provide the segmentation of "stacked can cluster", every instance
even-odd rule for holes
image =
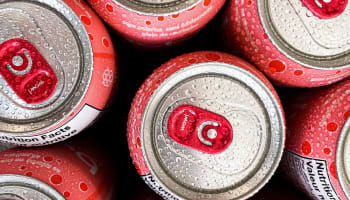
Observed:
[[[179,55],[175,54],[151,74],[140,87],[130,105],[117,105],[121,107],[131,106],[128,117],[126,135],[132,163],[143,180],[155,193],[141,190],[132,199],[201,200],[264,199],[302,198],[287,193],[273,196],[263,191],[273,175],[279,174],[311,199],[350,199],[350,34],[350,6],[348,0],[96,0],[0,0],[0,199],[23,200],[35,199],[42,200],[97,200],[130,199],[118,196],[115,186],[122,185],[117,175],[118,167],[113,167],[110,160],[117,160],[118,153],[105,152],[104,142],[99,141],[104,133],[96,131],[93,135],[76,135],[98,120],[107,120],[100,116],[116,101],[112,97],[117,91],[119,69],[135,67],[118,64],[114,37],[119,38],[130,48],[144,51],[155,57],[163,50],[176,49],[194,39],[213,18],[220,24],[210,33],[216,33],[219,41],[216,45],[221,51],[202,50]],[[280,190],[277,183],[272,179],[273,190]]]

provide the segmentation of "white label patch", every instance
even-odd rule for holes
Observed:
[[[0,135],[0,140],[7,143],[14,144],[22,146],[39,146],[48,145],[59,142],[63,141],[79,133],[90,124],[94,121],[101,112],[101,111],[95,108],[88,105],[84,105],[82,109],[70,120],[64,124],[57,128],[49,132],[44,133],[39,135],[31,136],[25,136],[13,137],[4,135]]]
[[[282,167],[285,173],[288,173],[288,178],[298,185],[300,189],[301,189],[314,199],[323,200],[340,200],[336,192],[333,187],[329,177],[329,170],[327,167],[327,163],[325,160],[309,158],[298,155],[289,151],[286,151],[284,159],[282,163]]]
[[[142,176],[142,178],[149,187],[153,190],[165,200],[179,200],[179,199],[170,193],[160,185],[158,184],[151,174],[147,174],[149,175]]]

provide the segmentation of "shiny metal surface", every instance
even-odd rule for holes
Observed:
[[[64,200],[65,198],[58,192],[53,188],[45,183],[33,178],[19,175],[6,174],[4,175],[0,175],[0,200]]]
[[[43,102],[35,104],[28,104],[18,97],[14,91],[9,86],[5,80],[0,76],[0,133],[7,134],[20,135],[24,133],[30,134],[30,133],[53,125],[58,123],[72,112],[81,101],[87,91],[92,74],[93,64],[92,50],[89,38],[81,21],[71,8],[63,2],[58,0],[31,0],[27,1],[15,0],[0,0],[0,43],[15,38],[25,39],[34,45],[45,59],[54,71],[57,77],[58,81],[56,89],[51,97],[47,100]],[[21,60],[15,59],[15,63],[19,64]]]
[[[321,19],[313,15],[312,12],[302,5],[302,1],[298,0],[262,0],[257,2],[260,18],[263,26],[269,38],[274,44],[284,55],[293,60],[308,67],[318,69],[338,69],[348,67],[350,63],[350,33],[349,29],[350,21],[350,6],[347,6],[346,10],[338,17],[331,19]]]
[[[199,3],[203,1],[204,0],[115,0],[113,1],[120,5],[129,10],[131,10],[140,14],[159,16],[176,14],[189,9],[193,7]]]
[[[216,199],[220,200],[233,199],[243,199],[248,197],[259,189],[269,180],[276,168],[281,158],[284,145],[284,123],[283,116],[278,103],[272,93],[262,82],[249,72],[233,65],[214,62],[191,65],[175,73],[160,85],[151,98],[144,113],[141,131],[141,139],[144,156],[152,174],[159,184],[164,187],[180,199]],[[192,105],[209,111],[225,117],[231,124],[233,129],[233,141],[225,151],[217,154],[208,154],[182,145],[171,139],[167,133],[167,120],[174,109],[180,105]],[[208,132],[208,137],[214,137],[215,133]]]
[[[336,154],[336,170],[339,181],[344,192],[349,199],[350,197],[350,136],[350,118],[348,118],[342,129],[337,143]]]

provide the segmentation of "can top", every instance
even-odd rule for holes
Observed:
[[[341,185],[342,189],[348,198],[350,198],[350,136],[350,118],[348,118],[343,127],[340,133],[339,138],[337,143],[336,156],[336,170],[339,181]]]
[[[161,84],[152,95],[143,114],[141,130],[141,136],[142,148],[147,165],[155,179],[172,194],[182,199],[234,199],[247,198],[257,191],[269,180],[276,168],[281,158],[284,144],[284,118],[278,102],[273,94],[264,83],[250,72],[234,65],[218,62],[208,62],[206,63],[194,64],[174,73]]]
[[[278,0],[262,0],[257,2],[260,18],[266,33],[274,45],[287,57],[307,67],[318,69],[338,69],[350,66],[350,32],[348,28],[350,24],[350,6],[348,6],[348,1],[332,1],[329,5],[335,8],[327,8],[328,5],[314,3],[320,1],[298,0],[290,0],[286,1]],[[335,13],[328,13],[327,11],[338,11]]]
[[[169,15],[176,14],[189,9],[193,7],[204,0],[114,0],[116,3],[126,8],[126,9],[134,11],[140,14],[159,16],[160,15]]]
[[[4,175],[0,175],[0,200],[29,200],[33,199],[38,200],[64,200],[65,198],[56,190],[50,186],[45,183],[38,180],[34,178],[20,175],[6,174],[2,174]]]
[[[87,91],[92,75],[93,62],[92,49],[89,37],[80,19],[70,7],[61,0],[0,0],[0,119],[0,133],[7,133],[20,134],[24,132],[29,132],[41,129],[59,122],[71,113],[79,104]]]

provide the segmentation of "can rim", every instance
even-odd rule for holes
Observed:
[[[346,169],[346,163],[345,157],[350,154],[348,154],[350,150],[350,117],[348,117],[348,118],[344,124],[339,136],[337,144],[336,153],[336,171],[338,179],[340,183],[341,187],[347,198],[350,198],[350,173],[349,175]]]
[[[180,190],[186,191],[185,193],[191,193],[193,198],[208,199],[212,199],[215,195],[220,199],[230,199],[234,198],[241,199],[245,199],[253,195],[265,185],[275,172],[282,157],[285,137],[285,129],[283,113],[275,96],[266,86],[262,81],[250,72],[234,65],[220,62],[209,62],[205,63],[194,64],[174,73],[158,86],[149,100],[143,113],[140,132],[141,143],[143,156],[150,172],[158,184],[167,189],[169,193],[180,199],[187,199]],[[245,183],[241,184],[236,188],[230,187],[225,190],[205,197],[200,195],[206,195],[206,193],[202,193],[188,189],[177,183],[168,176],[165,169],[162,169],[158,159],[153,152],[153,145],[151,140],[153,133],[153,126],[157,108],[152,108],[152,105],[157,105],[164,96],[158,95],[162,89],[167,91],[171,87],[169,83],[172,79],[180,74],[188,74],[191,78],[193,70],[197,74],[223,74],[233,79],[243,82],[245,78],[250,79],[250,81],[259,86],[261,90],[253,92],[260,93],[256,95],[260,98],[267,98],[262,100],[269,122],[269,135],[268,139],[269,143],[264,155],[266,155],[255,171],[255,174],[249,176],[247,182],[257,178],[261,181],[257,184],[251,184],[249,190],[243,194],[237,194],[242,188]],[[178,79],[178,83],[188,78],[188,77]],[[166,185],[164,182],[172,182]],[[265,165],[269,167],[261,167]],[[219,72],[220,68],[223,71]]]
[[[151,3],[143,2],[139,0],[111,0],[114,2],[118,5],[119,5],[128,10],[130,10],[139,14],[153,16],[167,16],[177,14],[187,10],[197,5],[204,0],[178,0],[168,3]]]
[[[46,183],[43,182],[35,178],[25,176],[16,174],[3,174],[1,175],[0,176],[0,195],[2,195],[1,188],[4,187],[9,186],[14,187],[18,186],[21,187],[30,188],[38,192],[43,194],[51,199],[60,200],[65,200],[65,199],[57,190]],[[21,194],[9,194],[11,195],[15,195],[19,197],[21,197],[22,192]],[[22,199],[26,199],[24,196]],[[5,193],[8,194],[10,193]]]
[[[279,35],[278,31],[273,24],[268,7],[268,0],[260,0],[262,1],[257,1],[258,13],[262,26],[266,34],[274,46],[276,48],[285,56],[289,59],[295,62],[308,68],[322,70],[334,70],[348,68],[350,63],[349,59],[350,57],[350,50],[345,51],[345,52],[330,56],[317,56],[305,53],[295,48],[287,42]]]
[[[64,1],[54,0],[11,0],[0,0],[0,4],[4,3],[21,2],[30,3],[47,9],[62,19],[63,22],[68,26],[75,38],[74,38],[77,42],[79,52],[81,57],[80,60],[80,72],[75,86],[71,93],[67,96],[66,100],[59,105],[50,113],[33,119],[17,121],[0,118],[0,126],[2,123],[6,124],[7,130],[0,131],[0,136],[19,136],[32,135],[56,126],[69,116],[82,102],[88,90],[92,78],[93,70],[93,55],[91,43],[87,32],[79,17]],[[12,130],[20,130],[20,126],[27,131],[19,131],[15,132]],[[49,118],[56,118],[55,122],[50,122]],[[42,121],[47,121],[46,125],[38,125],[44,122]],[[40,127],[29,129],[29,123],[31,127]],[[78,91],[82,95],[75,95]]]

